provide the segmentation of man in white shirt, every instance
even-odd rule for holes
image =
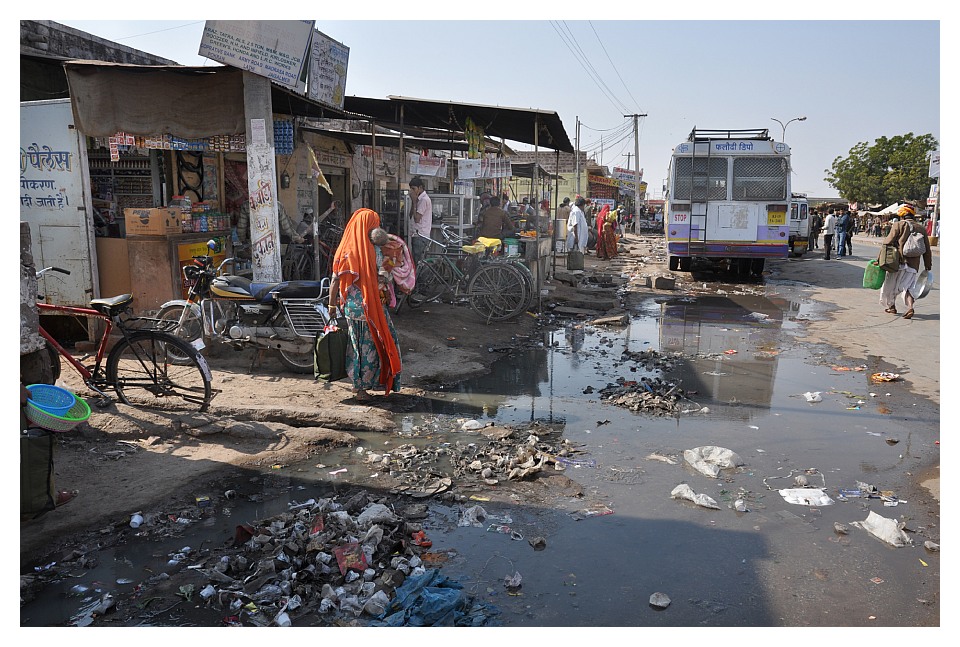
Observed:
[[[824,260],[830,260],[831,250],[836,229],[837,220],[833,210],[831,210],[824,220],[823,230],[824,242]]]
[[[588,237],[588,227],[586,218],[583,209],[586,203],[585,199],[578,195],[568,217],[567,224],[568,233],[567,238],[567,250],[577,249],[581,252],[586,252]]]
[[[410,194],[414,201],[411,210],[411,230],[414,235],[412,241],[412,254],[414,263],[418,263],[425,253],[429,245],[428,241],[414,234],[430,237],[432,228],[432,202],[425,190],[423,180],[418,176],[411,179],[409,183]]]

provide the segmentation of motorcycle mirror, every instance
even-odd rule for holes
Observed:
[[[222,251],[222,245],[218,239],[209,239],[206,245],[210,251],[214,253],[218,253]]]

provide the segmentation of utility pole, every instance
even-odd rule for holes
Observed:
[[[576,186],[576,194],[581,195],[580,167],[579,162],[579,151],[580,125],[579,118],[577,115],[575,137],[576,142],[575,147],[575,152]]]
[[[635,114],[631,115],[624,115],[625,118],[633,118],[634,130],[635,149],[634,153],[637,167],[635,178],[635,190],[634,213],[638,212],[640,197],[640,184],[641,182],[639,164],[639,150],[638,127],[638,120],[641,116],[646,118],[647,114]]]
[[[633,154],[634,153],[626,153],[622,155],[626,156],[628,158],[627,167],[628,171],[630,168],[630,161]]]

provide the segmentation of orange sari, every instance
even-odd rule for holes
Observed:
[[[358,209],[347,224],[341,241],[334,255],[332,272],[339,277],[339,303],[345,303],[349,286],[356,284],[362,292],[364,314],[380,360],[380,384],[385,388],[385,395],[390,393],[395,377],[401,370],[400,353],[390,333],[385,311],[380,298],[376,249],[370,239],[370,232],[380,226],[380,216],[370,209]]]

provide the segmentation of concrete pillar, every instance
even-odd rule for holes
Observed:
[[[279,189],[276,170],[276,155],[274,143],[271,85],[267,78],[243,71],[248,183],[250,203],[250,235],[254,282],[281,282],[281,251],[278,206]]]

